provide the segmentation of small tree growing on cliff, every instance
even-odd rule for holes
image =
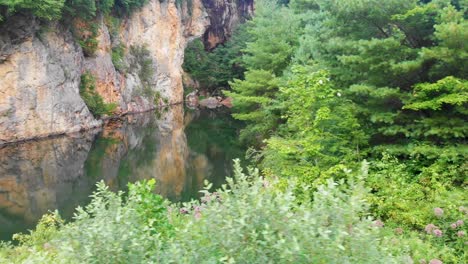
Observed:
[[[117,105],[114,103],[105,103],[102,97],[97,92],[95,89],[96,83],[95,77],[89,72],[85,72],[81,77],[80,90],[80,95],[84,101],[90,111],[94,116],[98,118],[104,115],[110,115],[116,109]]]

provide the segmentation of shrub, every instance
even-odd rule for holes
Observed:
[[[125,73],[126,69],[126,65],[124,61],[125,50],[125,46],[122,44],[120,44],[112,48],[112,60],[113,64],[117,71],[122,72],[120,73]]]
[[[39,18],[47,20],[55,20],[61,18],[62,12],[64,5],[65,0],[45,0],[41,1],[29,0],[2,0],[0,3],[0,11],[4,6],[7,10],[7,14],[12,14],[19,10],[26,10],[31,12],[31,13]],[[0,20],[1,22],[1,15]]]
[[[116,109],[117,105],[114,103],[105,103],[102,97],[97,92],[95,89],[96,82],[94,76],[90,72],[86,72],[81,76],[80,91],[80,95],[89,109],[92,114],[97,117],[101,117],[103,115],[109,115]]]
[[[314,196],[315,201],[299,204],[290,188],[283,191],[276,188],[276,180],[267,181],[258,176],[258,170],[249,170],[249,176],[243,173],[237,160],[235,167],[235,179],[228,179],[228,185],[215,192],[209,192],[210,185],[206,186],[202,200],[171,206],[159,196],[152,193],[154,181],[139,183],[130,186],[127,199],[122,192],[112,193],[100,182],[90,204],[84,208],[78,208],[73,222],[58,227],[50,226],[52,235],[36,241],[32,235],[23,236],[19,246],[3,245],[0,249],[1,260],[10,263],[58,263],[231,263],[235,262],[244,263],[395,263],[400,260],[390,255],[380,242],[380,228],[373,226],[370,218],[366,218],[365,191],[360,183],[352,183],[349,188],[340,183],[329,182],[318,189]],[[49,234],[48,227],[39,229],[34,234]]]
[[[258,176],[258,171],[252,169],[247,176],[240,169],[239,160],[235,165],[235,179],[228,179],[228,185],[216,192],[204,191],[205,195],[200,202],[185,203],[183,207],[173,207],[172,219],[177,231],[168,241],[166,250],[158,258],[164,262],[189,263],[358,263],[393,263],[397,260],[388,254],[379,243],[379,230],[373,226],[370,219],[364,218],[366,205],[363,201],[365,192],[360,184],[353,184],[351,188],[346,188],[343,184],[330,181],[318,189],[314,196],[315,201],[298,204],[291,187],[283,191],[277,189],[275,180],[268,181]]]
[[[85,56],[93,56],[96,51],[98,47],[99,43],[97,39],[98,34],[99,24],[94,21],[75,20],[73,27],[73,34],[76,39],[78,43],[82,48],[83,52]]]

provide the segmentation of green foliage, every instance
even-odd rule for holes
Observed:
[[[104,17],[104,22],[108,29],[111,39],[112,43],[114,43],[118,42],[119,34],[121,23],[122,22],[120,18],[113,16],[109,14],[106,14]],[[118,46],[121,44],[117,45]]]
[[[42,0],[38,1],[34,0],[0,0],[0,21],[2,21],[2,13],[5,13],[6,18],[20,11],[26,11],[41,19],[48,20],[58,20],[62,18],[66,20],[76,18],[87,20],[94,19],[98,13],[109,14],[115,10],[114,14],[124,15],[128,15],[135,10],[144,6],[148,0]]]
[[[149,0],[115,0],[115,8],[118,13],[122,15],[128,15],[135,10],[144,6],[148,1]]]
[[[97,0],[96,3],[96,8],[102,12],[104,14],[109,14],[111,11],[115,3],[115,0]]]
[[[233,91],[226,91],[225,94],[233,98],[234,106],[234,111],[239,112],[232,115],[239,120],[247,121],[249,125],[241,132],[241,139],[249,143],[254,144],[255,142],[267,137],[272,131],[276,124],[277,117],[277,113],[269,110],[276,93],[279,88],[279,80],[271,72],[263,70],[253,70],[245,72],[245,80],[241,80],[237,79],[230,83]]]
[[[89,20],[94,18],[96,14],[97,10],[96,4],[96,0],[67,0],[66,5],[65,4],[67,13],[70,17],[74,17],[79,18],[85,20]]]
[[[34,0],[0,0],[0,9],[3,5],[7,10],[7,15],[10,15],[20,10],[26,10],[31,12],[31,13],[39,18],[47,20],[55,20],[60,18],[62,14],[62,8],[63,10],[65,0],[44,0],[40,1]]]
[[[281,191],[275,188],[277,181],[268,181],[258,176],[258,171],[251,169],[248,176],[243,173],[237,161],[235,168],[235,179],[228,179],[228,185],[214,193],[209,192],[209,184],[204,192],[203,202],[192,202],[179,205],[169,205],[159,196],[152,193],[154,181],[130,185],[127,199],[120,193],[112,193],[100,182],[90,204],[84,208],[78,208],[74,221],[62,226],[35,230],[42,233],[54,233],[42,246],[32,247],[28,239],[34,240],[33,236],[25,236],[18,247],[4,246],[0,247],[0,257],[3,262],[14,263],[150,263],[212,263],[225,262],[260,263],[398,263],[404,254],[392,256],[381,242],[381,230],[372,225],[371,219],[362,217],[367,214],[364,199],[366,192],[359,180],[347,187],[341,183],[328,182],[318,188],[313,202],[298,204],[292,191],[288,189]]]
[[[57,232],[64,224],[64,220],[60,216],[57,211],[44,215],[39,221],[34,231],[31,230],[29,234],[14,234],[13,239],[23,246],[32,247],[41,247],[47,242],[53,239]]]
[[[120,44],[112,48],[112,62],[117,71],[122,72],[120,73],[125,73],[127,69],[125,68],[127,68],[125,64],[124,58],[125,54],[125,46],[122,44]]]
[[[353,103],[342,97],[340,90],[335,89],[326,72],[309,73],[305,67],[292,67],[292,78],[288,82],[286,86],[281,88],[277,96],[282,103],[282,118],[286,120],[275,135],[266,141],[267,146],[264,150],[264,159],[262,164],[271,174],[285,176],[294,176],[299,175],[310,180],[316,180],[320,174],[330,176],[329,173],[333,173],[338,164],[348,164],[360,159],[360,150],[366,141],[357,119],[353,114]]]
[[[199,39],[192,41],[185,50],[185,54],[183,68],[185,72],[189,73],[191,77],[199,81],[202,87],[207,88],[212,91],[214,91],[219,88],[229,88],[228,82],[233,79],[239,79],[243,78],[244,69],[241,58],[242,56],[242,51],[246,45],[246,41],[249,37],[245,25],[240,25],[235,31],[232,38],[212,51],[206,51],[204,48],[203,42]]]
[[[82,48],[84,55],[90,57],[94,55],[98,47],[99,43],[97,39],[98,35],[98,24],[92,21],[76,20],[73,27],[73,34],[79,44]]]
[[[310,199],[312,191],[329,178],[350,180],[358,160],[365,158],[370,160],[372,165],[367,182],[372,194],[368,196],[373,214],[392,226],[404,228],[408,233],[393,250],[410,249],[412,256],[429,260],[438,258],[448,263],[463,263],[466,256],[463,250],[463,238],[455,237],[453,230],[447,230],[447,223],[438,223],[448,235],[441,238],[420,234],[426,224],[434,221],[432,208],[442,207],[453,212],[459,206],[467,206],[462,194],[467,185],[467,167],[468,147],[466,143],[467,97],[467,37],[466,7],[458,1],[417,1],[395,0],[389,1],[367,0],[360,1],[292,0],[289,6],[259,3],[259,11],[248,25],[248,33],[252,35],[244,51],[245,79],[231,82],[232,91],[225,93],[234,98],[234,117],[247,122],[242,137],[249,139],[248,143],[257,147],[250,152],[261,168],[264,175],[297,178],[298,186],[295,191],[301,201]],[[276,40],[269,34],[284,29],[281,25],[288,25],[292,32],[283,40]],[[455,221],[456,215],[452,213],[446,221]],[[262,75],[253,70],[263,69]],[[288,14],[288,19],[283,18],[282,13]],[[290,185],[283,179],[285,188]],[[276,84],[273,89],[270,81]]]
[[[243,60],[244,64],[248,70],[263,70],[270,71],[279,77],[289,64],[299,43],[299,37],[301,34],[301,30],[299,17],[295,15],[291,9],[277,6],[274,2],[268,1],[256,1],[256,14],[252,20],[248,22],[247,31],[250,37],[243,52],[245,53]]]
[[[258,176],[258,171],[252,170],[248,176],[243,174],[237,162],[235,169],[235,179],[230,179],[225,189],[214,194],[205,191],[204,204],[196,203],[186,204],[182,211],[188,213],[182,216],[180,228],[168,245],[167,249],[162,256],[162,260],[171,259],[181,263],[216,263],[220,262],[259,263],[391,263],[396,260],[384,251],[378,241],[378,230],[372,226],[370,220],[360,218],[365,212],[362,196],[365,192],[359,184],[354,185],[348,190],[342,185],[331,182],[320,187],[314,195],[315,199],[313,203],[297,204],[296,198],[290,188],[283,192],[275,188],[276,181],[266,181]]]
[[[83,100],[92,114],[97,117],[101,117],[103,115],[110,115],[116,109],[117,105],[114,103],[105,103],[103,99],[96,90],[96,81],[94,77],[90,72],[86,72],[81,76],[80,91],[80,95]]]

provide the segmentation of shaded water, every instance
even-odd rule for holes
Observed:
[[[9,240],[14,233],[23,232],[34,227],[38,219],[49,210],[58,209],[63,217],[70,218],[78,205],[83,205],[89,202],[89,196],[95,188],[95,182],[102,180],[114,191],[125,189],[128,183],[144,179],[155,178],[157,182],[157,192],[173,201],[184,201],[197,197],[205,179],[210,181],[216,186],[220,186],[231,172],[233,158],[241,157],[243,153],[236,140],[238,125],[226,111],[194,110],[184,111],[183,106],[175,106],[160,114],[150,113],[127,116],[124,120],[111,122],[101,130],[7,146],[0,149],[0,239]]]

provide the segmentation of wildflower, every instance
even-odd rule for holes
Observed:
[[[465,232],[463,231],[458,231],[457,234],[458,237],[461,237],[465,236]]]
[[[460,206],[459,209],[460,212],[467,214],[468,212],[468,208],[464,207],[465,206]]]
[[[443,209],[438,207],[436,208],[434,208],[434,213],[437,217],[441,217],[444,213]]]
[[[181,208],[179,212],[182,214],[187,214],[188,212],[189,211],[185,208]]]
[[[194,213],[194,216],[196,219],[200,219],[201,218],[201,214],[199,211]]]
[[[381,220],[375,220],[377,221],[373,221],[375,222],[373,223],[375,227],[377,227],[381,228],[385,225],[384,224]]]
[[[453,223],[449,226],[453,229],[456,229],[457,228],[457,224],[455,223]]]
[[[441,260],[437,259],[433,259],[431,260],[430,260],[429,264],[443,264],[443,263]]]
[[[433,232],[434,235],[438,237],[440,237],[444,234],[443,233],[440,229],[435,229]]]
[[[404,231],[403,228],[399,227],[395,229],[395,233],[399,235],[403,234]]]
[[[458,220],[457,219],[456,224],[458,227],[460,226],[463,226],[464,225],[464,221],[462,220]]]
[[[196,211],[196,213],[199,212],[197,213],[201,212],[201,207],[199,206],[194,206],[193,208],[195,213]]]
[[[341,97],[341,93],[339,91],[337,94],[338,97]]]
[[[431,234],[433,230],[438,228],[438,227],[431,223],[431,224],[426,225],[425,230],[428,234]]]
[[[319,80],[319,84],[322,85],[323,84],[323,80]]]
[[[211,195],[209,194],[205,194],[205,196],[201,198],[201,202],[206,204],[210,202],[211,200]]]

